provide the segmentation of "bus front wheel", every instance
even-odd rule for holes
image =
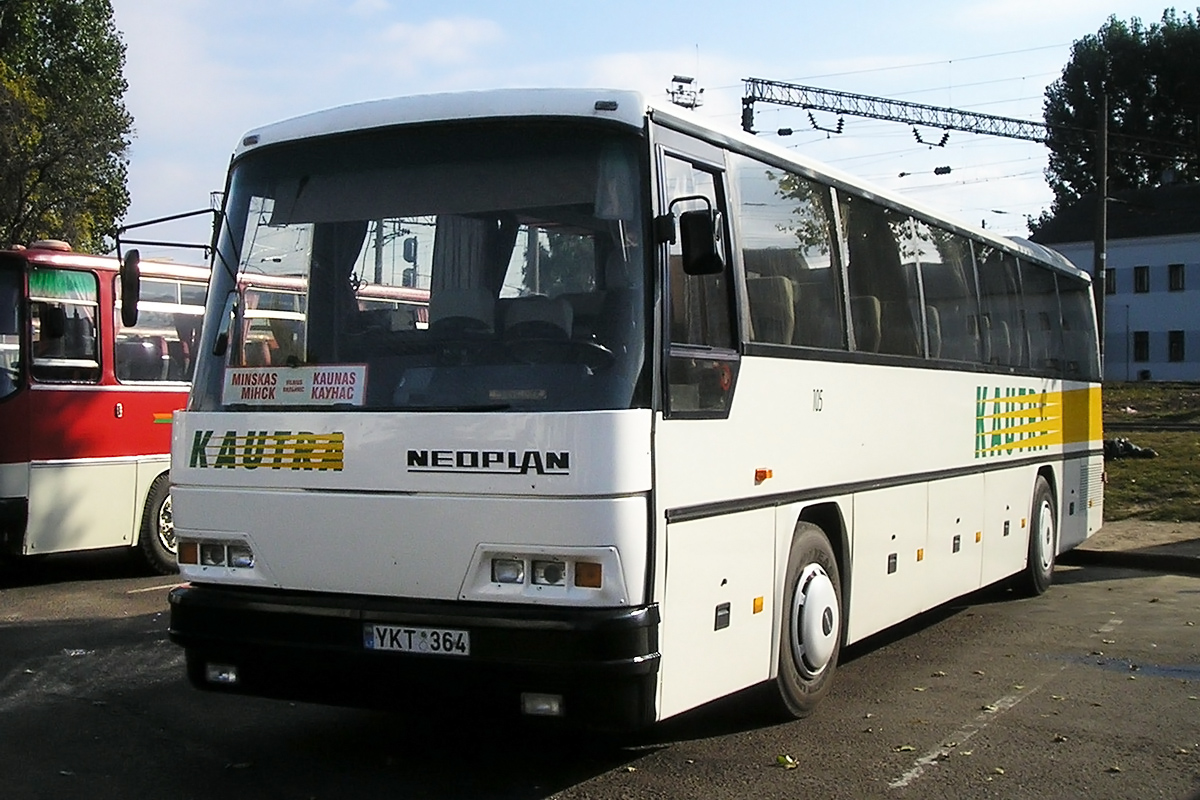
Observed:
[[[830,689],[840,652],[842,623],[842,596],[840,576],[834,552],[825,533],[819,527],[803,522],[797,525],[790,548],[783,601],[777,678],[778,710],[794,718],[807,717]]]
[[[170,491],[169,475],[165,473],[156,478],[151,485],[143,513],[139,542],[141,556],[149,568],[161,574],[170,574],[178,572],[177,551]]]
[[[1017,590],[1028,596],[1040,595],[1047,591],[1052,581],[1057,545],[1057,524],[1054,495],[1046,478],[1040,474],[1035,480],[1029,528],[1027,563],[1025,570],[1018,575]]]

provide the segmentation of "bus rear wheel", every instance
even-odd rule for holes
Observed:
[[[790,548],[783,600],[778,669],[776,679],[777,709],[785,715],[796,718],[808,717],[830,689],[840,652],[842,625],[842,596],[840,576],[834,552],[825,533],[816,526],[802,522],[797,525]]]
[[[1027,564],[1025,570],[1018,575],[1017,584],[1018,591],[1031,597],[1045,593],[1052,582],[1058,538],[1054,495],[1046,478],[1040,474],[1035,481],[1030,519]]]
[[[156,478],[151,485],[142,517],[139,545],[142,558],[149,568],[160,574],[170,574],[178,572],[177,550],[170,490],[169,474],[164,473]]]

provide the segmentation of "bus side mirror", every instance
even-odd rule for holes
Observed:
[[[122,325],[126,327],[132,327],[136,325],[138,317],[138,303],[140,299],[140,252],[136,249],[131,249],[125,256],[120,267],[119,278],[122,298],[121,317]]]
[[[686,211],[680,214],[679,222],[683,269],[686,275],[710,275],[723,273],[725,266],[721,233],[721,212],[711,209],[700,210]]]

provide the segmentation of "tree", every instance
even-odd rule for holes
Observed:
[[[122,103],[127,84],[123,76],[125,48],[115,28],[109,0],[0,0],[0,245],[22,244],[40,238],[65,239],[81,250],[103,252],[129,204],[126,155],[132,133],[132,118]]]
[[[1108,160],[1108,191],[1113,192],[1159,185],[1166,180],[1200,180],[1200,81],[1195,80],[1200,59],[1200,29],[1194,16],[1167,9],[1160,22],[1146,27],[1135,17],[1127,23],[1112,16],[1097,33],[1076,41],[1062,76],[1046,89],[1043,118],[1048,130],[1049,164],[1045,174],[1055,195],[1054,212],[1087,194],[1096,192],[1096,133],[1100,120],[1101,97],[1107,92],[1110,140]]]
[[[573,292],[585,292],[594,289],[594,278],[596,267],[594,240],[589,236],[551,231],[547,231],[545,241],[537,241],[538,250],[536,278],[531,267],[528,248],[522,272],[525,288],[530,291],[551,295]]]

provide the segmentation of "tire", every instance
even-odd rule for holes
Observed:
[[[164,575],[178,573],[177,550],[174,528],[170,489],[169,475],[165,473],[156,477],[151,485],[143,512],[138,548],[142,559],[151,570]]]
[[[1058,530],[1054,495],[1045,477],[1039,475],[1035,482],[1030,516],[1027,564],[1025,570],[1017,576],[1016,587],[1019,592],[1029,597],[1045,593],[1052,583],[1058,539]]]
[[[804,522],[797,524],[790,548],[783,599],[778,668],[776,680],[777,699],[776,708],[784,717],[801,718],[810,715],[831,687],[842,642],[842,588],[836,559],[828,538],[820,528]]]

